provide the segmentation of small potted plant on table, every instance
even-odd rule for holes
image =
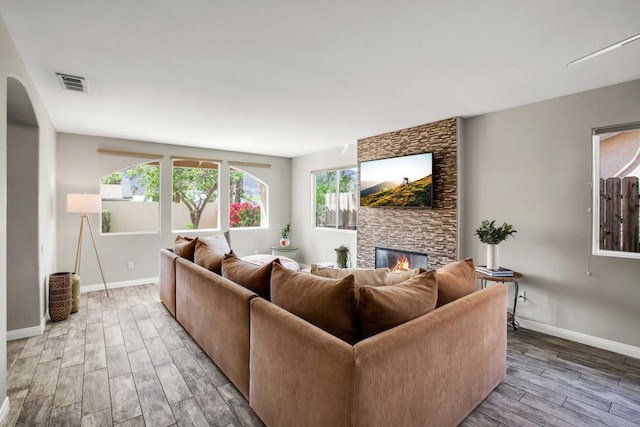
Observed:
[[[509,236],[515,237],[512,235],[517,232],[512,225],[505,223],[501,226],[497,227],[495,225],[496,220],[483,220],[480,226],[475,231],[481,242],[487,244],[487,268],[494,270],[500,269],[499,258],[498,245]]]
[[[290,246],[290,241],[289,237],[290,231],[291,230],[290,223],[287,223],[286,226],[282,227],[280,230],[280,234],[281,238],[279,243],[282,248],[285,248]]]

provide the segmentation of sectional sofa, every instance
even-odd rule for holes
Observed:
[[[435,274],[439,284],[437,309],[367,338],[349,342],[339,338],[253,291],[168,250],[160,250],[160,297],[165,306],[245,397],[258,416],[269,426],[456,426],[504,379],[506,366],[506,286],[496,285],[469,293],[469,287],[477,288],[472,260],[454,263]],[[272,279],[285,277],[297,282],[296,289],[307,280],[333,280],[329,279],[312,279],[310,273],[283,273],[281,266],[273,266]],[[354,284],[352,275],[346,281]]]

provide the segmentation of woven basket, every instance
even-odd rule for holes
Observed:
[[[67,319],[71,313],[72,303],[72,289],[71,272],[52,273],[49,277],[49,314],[52,321],[61,321]]]

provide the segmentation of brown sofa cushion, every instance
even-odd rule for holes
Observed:
[[[354,277],[350,274],[341,279],[331,279],[288,270],[279,265],[273,265],[271,280],[271,301],[275,304],[296,315],[348,343],[352,344],[356,341],[355,321]]]
[[[380,287],[364,286],[359,289],[358,321],[359,333],[359,338],[364,339],[420,316],[434,309],[438,296],[438,284],[435,271],[431,270],[420,274],[404,282],[394,285]]]
[[[471,293],[477,290],[477,277],[474,262],[472,258],[467,258],[457,262],[450,263],[435,271],[438,284],[438,296],[437,307],[439,307]]]
[[[428,270],[426,270],[421,268],[411,269],[411,270],[395,272],[389,271],[386,276],[385,281],[385,285],[393,285],[401,283],[406,281],[418,275]]]
[[[225,254],[232,253],[223,237],[225,245],[221,245],[216,241],[210,242],[209,238],[198,238],[195,247],[194,258],[194,262],[199,265],[206,268],[215,273],[221,274],[222,264]],[[213,246],[209,245],[212,243]]]
[[[349,269],[327,268],[319,268],[317,264],[311,264],[311,274],[322,277],[337,279],[341,279],[351,274],[354,276],[354,284],[356,288],[366,285],[375,286],[384,286],[388,270],[387,268],[369,269]]]
[[[228,231],[224,233],[218,233],[211,236],[198,237],[198,239],[204,241],[209,247],[214,249],[219,252],[228,253],[232,250],[229,243],[229,233]]]
[[[198,239],[178,235],[174,243],[174,253],[193,262],[194,260],[195,247]]]
[[[223,260],[221,269],[222,276],[256,293],[266,299],[270,299],[270,283],[272,267],[273,264],[280,264],[279,260],[275,259],[270,263],[263,266],[259,266],[250,262],[237,258],[235,254],[231,253],[225,255]]]

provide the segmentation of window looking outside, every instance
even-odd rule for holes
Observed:
[[[268,188],[266,184],[253,175],[245,171],[232,167],[230,169],[230,211],[229,223],[231,228],[264,227],[268,226],[267,217],[267,192]]]
[[[593,254],[600,255],[634,258],[640,258],[640,210],[638,201],[640,200],[640,122],[593,129],[594,154],[593,191]]]
[[[218,190],[219,178],[219,163],[206,160],[180,159],[173,159],[172,188],[172,231],[180,231],[198,229],[219,229],[219,194]]]
[[[356,229],[357,208],[356,193],[357,188],[356,179],[357,172],[356,168],[347,168],[349,169],[332,170],[313,173],[315,193],[315,226],[320,227],[353,230]]]
[[[158,161],[146,162],[111,173],[101,179],[102,210],[101,215],[101,234],[152,232],[158,232],[160,228],[159,221],[160,216],[159,203],[159,176],[160,166]]]

